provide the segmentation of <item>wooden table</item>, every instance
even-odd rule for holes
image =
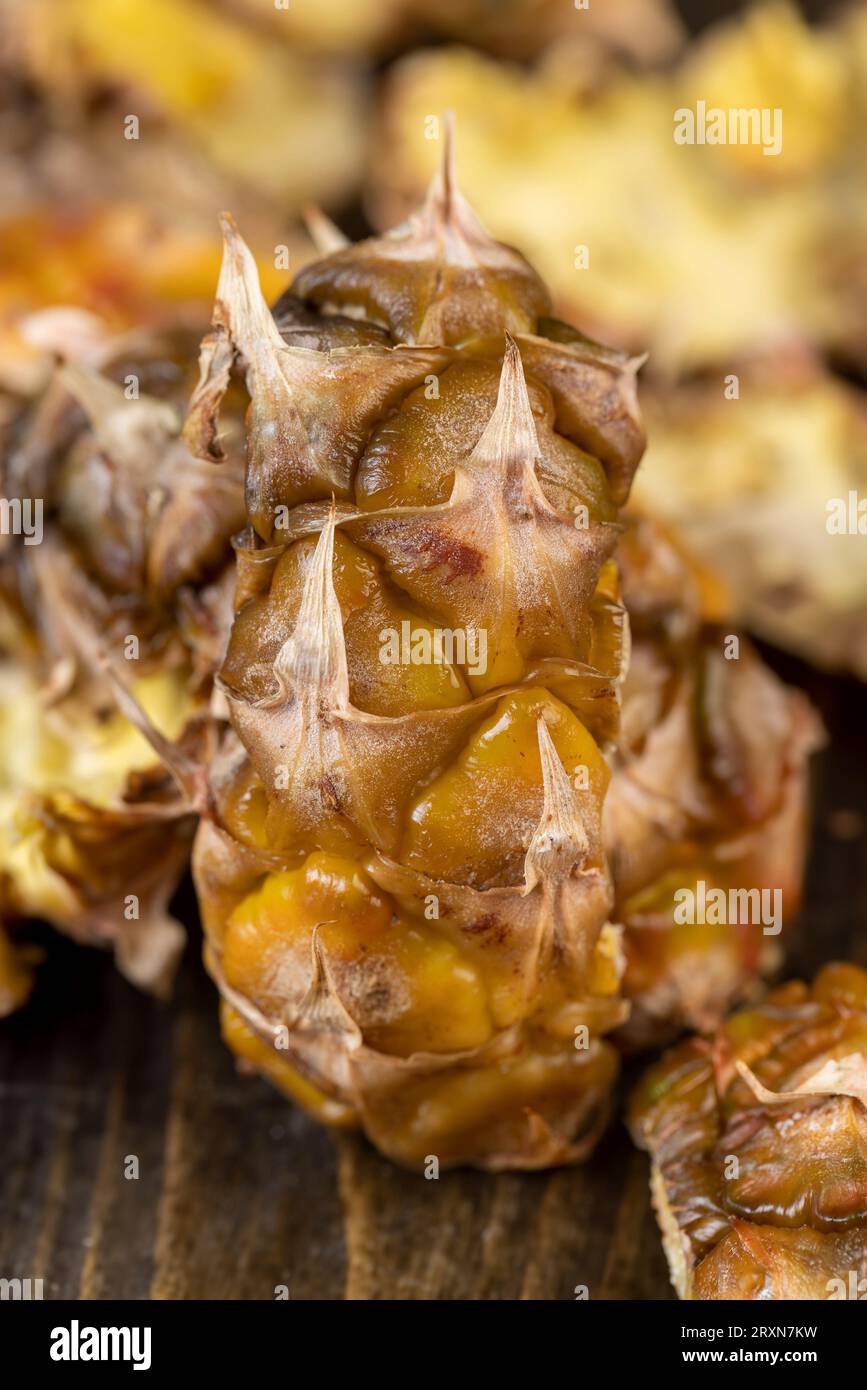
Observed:
[[[262,1082],[239,1077],[218,1036],[213,991],[198,962],[198,928],[194,928],[174,1002],[165,1007],[139,996],[117,976],[107,958],[46,935],[52,950],[31,1007],[0,1026],[0,1276],[44,1278],[46,1298],[271,1299],[276,1285],[286,1284],[293,1299],[568,1299],[584,1284],[593,1299],[651,1299],[672,1297],[647,1192],[647,1164],[616,1121],[588,1166],[528,1176],[451,1173],[431,1182],[402,1172],[380,1158],[359,1138],[331,1138]],[[823,677],[775,656],[775,664],[808,688],[821,707],[833,741],[816,760],[816,822],[805,912],[789,947],[792,973],[811,970],[835,954],[867,964],[867,735],[864,687]],[[128,1155],[139,1157],[138,1180],[123,1176]]]

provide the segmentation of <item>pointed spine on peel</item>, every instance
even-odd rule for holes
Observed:
[[[586,830],[578,795],[554,745],[544,717],[537,720],[537,732],[543,783],[543,810],[525,857],[525,893],[529,893],[540,883],[554,884],[568,877],[585,862],[591,853],[591,840]]]
[[[292,634],[282,645],[275,658],[273,668],[278,688],[276,694],[267,700],[267,704],[283,703],[292,690],[309,697],[318,709],[346,711],[349,706],[349,681],[341,612],[333,581],[333,559],[336,510],[332,507],[315,547],[304,584],[295,627]]]
[[[513,336],[507,332],[505,336],[505,349],[495,409],[471,454],[457,470],[451,502],[456,503],[467,496],[469,477],[482,482],[496,480],[507,504],[530,516],[535,508],[551,511],[534,470],[540,453],[537,434],[519,350]]]
[[[351,244],[334,222],[316,204],[308,204],[303,211],[303,218],[305,226],[317,252],[323,257],[344,249]]]

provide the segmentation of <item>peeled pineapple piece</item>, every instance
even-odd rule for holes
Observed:
[[[840,27],[809,27],[796,6],[787,0],[763,0],[742,14],[715,26],[692,45],[684,61],[679,90],[686,105],[703,100],[707,108],[782,111],[780,152],[772,157],[764,155],[761,143],[745,141],[721,143],[718,151],[732,173],[750,180],[772,181],[821,176],[825,169],[839,160],[841,150],[854,135],[854,79],[846,36]]]

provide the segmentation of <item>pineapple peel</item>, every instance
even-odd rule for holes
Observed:
[[[4,652],[0,663],[2,776],[0,788],[0,911],[5,925],[38,916],[80,942],[112,948],[120,970],[137,985],[165,994],[184,943],[184,928],[168,914],[168,903],[188,862],[195,818],[207,810],[206,767],[212,730],[207,701],[212,669],[221,657],[220,613],[230,536],[244,521],[242,472],[236,451],[219,471],[193,457],[179,437],[177,383],[190,350],[180,330],[149,338],[105,340],[98,355],[102,372],[88,364],[95,358],[65,346],[66,364],[16,423],[18,446],[8,468],[9,492],[44,498],[45,532],[40,545],[9,544],[3,561]],[[24,987],[21,972],[4,996],[20,1001]],[[125,388],[112,380],[123,366]],[[166,399],[148,393],[150,382]]]
[[[754,989],[757,976],[775,967],[777,952],[755,913],[739,908],[729,922],[715,927],[693,913],[693,920],[679,920],[676,909],[685,889],[694,895],[700,884],[730,892],[744,885],[774,885],[784,917],[798,908],[805,860],[809,757],[822,738],[819,720],[802,694],[784,687],[743,638],[722,625],[718,596],[705,597],[706,578],[658,523],[633,515],[618,551],[632,635],[632,658],[623,689],[622,737],[614,758],[611,789],[604,806],[603,833],[616,887],[616,919],[623,924],[626,967],[622,988],[633,1005],[629,1021],[618,1040],[627,1047],[658,1045],[685,1028],[711,1032],[732,1006]],[[738,660],[726,659],[736,641]]]
[[[193,862],[207,939],[206,962],[224,997],[224,1032],[240,1056],[329,1123],[356,1121],[385,1153],[413,1167],[429,1157],[490,1168],[534,1168],[585,1157],[604,1123],[618,1059],[606,1035],[627,1016],[618,984],[623,958],[608,921],[614,897],[600,831],[609,771],[602,751],[615,735],[627,629],[609,560],[619,535],[618,514],[644,443],[634,395],[638,362],[599,347],[550,319],[547,293],[522,257],[492,240],[456,190],[450,149],[420,212],[385,237],[334,249],[302,272],[272,314],[263,300],[253,259],[227,217],[223,271],[185,436],[193,450],[212,459],[219,454],[217,414],[236,357],[248,388],[247,532],[239,539],[235,621],[220,678],[233,727],[210,771],[211,814],[200,826]]]
[[[299,275],[295,288],[300,297],[318,304],[336,303],[375,322],[385,322],[397,342],[427,344],[459,344],[466,338],[505,331],[524,332],[550,311],[550,297],[539,277],[519,253],[492,238],[456,186],[451,122],[446,123],[442,162],[432,181],[421,209],[385,235],[333,253],[325,262],[314,263]]]
[[[635,1141],[652,1155],[654,1198],[675,1285],[682,1299],[836,1299],[859,1296],[850,1290],[867,1269],[867,1110],[864,1081],[867,1052],[867,974],[855,965],[834,963],[825,966],[811,986],[793,981],[774,990],[765,1003],[733,1015],[710,1039],[685,1041],[661,1059],[640,1084],[631,1101],[630,1124]]]

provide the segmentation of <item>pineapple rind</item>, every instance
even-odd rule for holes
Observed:
[[[303,271],[273,318],[259,291],[255,265],[230,219],[215,313],[184,437],[196,453],[220,457],[217,412],[235,357],[243,362],[249,391],[247,504],[250,529],[240,545],[238,612],[221,678],[233,728],[211,772],[212,813],[199,829],[193,863],[207,939],[206,960],[230,1011],[229,1039],[253,1065],[249,1032],[273,1049],[265,1071],[327,1121],[319,1096],[352,1113],[383,1152],[408,1165],[468,1163],[494,1169],[542,1167],[586,1156],[605,1122],[618,1056],[604,1035],[624,1020],[617,940],[608,924],[613,895],[601,835],[601,808],[609,776],[603,753],[615,737],[628,629],[608,562],[617,537],[616,518],[644,443],[633,389],[637,364],[549,321],[545,289],[522,257],[492,241],[456,191],[448,161],[421,212],[389,237],[341,249]],[[381,624],[399,613],[441,629],[486,632],[485,669],[459,662],[451,698],[422,663],[382,675]]]
[[[807,841],[809,757],[823,738],[819,719],[801,693],[787,688],[765,667],[743,634],[728,625],[725,597],[658,522],[633,513],[619,549],[625,599],[631,615],[632,658],[623,693],[622,738],[613,758],[612,786],[605,803],[603,830],[615,884],[617,920],[623,923],[626,964],[622,990],[632,1003],[631,1016],[617,1038],[627,1049],[663,1044],[684,1028],[711,1032],[734,1004],[754,996],[761,976],[778,966],[790,922],[799,905]],[[779,890],[780,933],[768,935],[752,908],[740,907],[737,919],[718,924],[679,922],[675,910],[680,890],[696,892],[701,882],[705,890]]]
[[[732,1015],[709,1040],[691,1039],[671,1050],[643,1077],[630,1102],[629,1121],[634,1140],[652,1156],[654,1201],[675,1286],[682,1299],[863,1299],[867,1276],[867,973],[853,964],[826,964],[811,986],[793,981],[773,991],[765,1003]]]

